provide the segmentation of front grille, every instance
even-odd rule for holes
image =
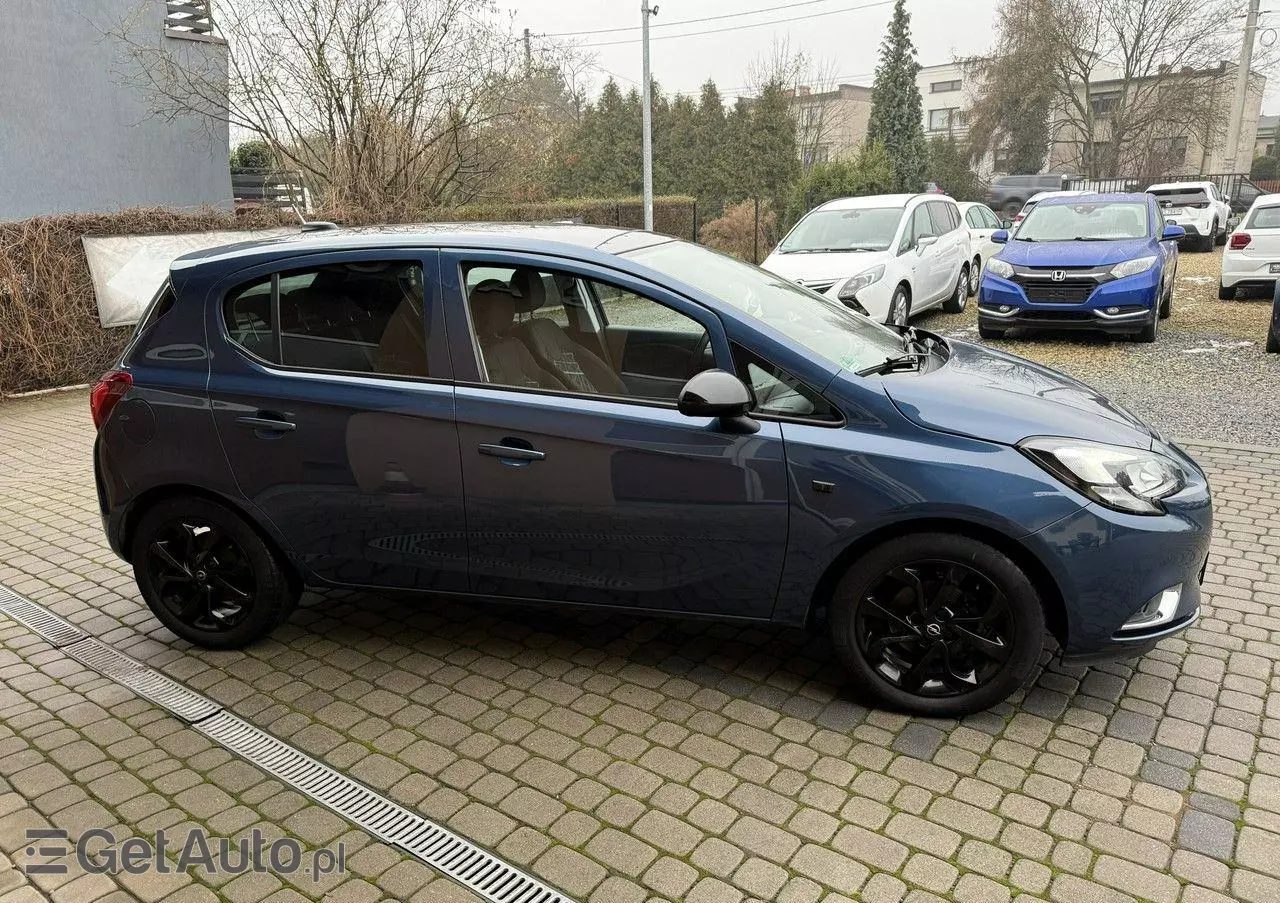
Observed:
[[[1058,311],[1024,310],[1019,313],[1018,318],[1022,320],[1032,320],[1048,322],[1080,322],[1091,321],[1096,318],[1088,311],[1072,311],[1068,310]]]
[[[823,293],[832,287],[838,280],[832,279],[826,280],[796,280],[799,284],[816,292]]]
[[[1072,280],[1056,282],[1021,278],[1016,280],[1023,288],[1030,301],[1040,303],[1056,303],[1077,304],[1086,302],[1098,284],[1094,281]]]

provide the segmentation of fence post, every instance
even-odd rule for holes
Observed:
[[[753,256],[752,260],[753,264],[759,264],[759,240],[760,218],[760,204],[758,196],[754,202],[754,217],[753,240]]]
[[[620,206],[620,202],[615,200],[615,224],[617,227],[621,227]]]
[[[697,199],[694,198],[692,206],[692,241],[697,244],[698,238],[698,210]]]

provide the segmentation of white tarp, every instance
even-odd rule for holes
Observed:
[[[297,228],[126,236],[87,236],[83,238],[84,249],[94,284],[101,324],[104,328],[135,325],[167,276],[172,260],[189,252],[239,242],[297,234]]]

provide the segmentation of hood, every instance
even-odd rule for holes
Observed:
[[[857,251],[812,253],[800,252],[770,254],[761,265],[764,269],[793,281],[821,281],[840,280],[857,275],[872,267],[885,262],[893,257],[892,251]]]
[[[952,354],[946,365],[928,374],[888,377],[882,382],[885,391],[903,415],[921,427],[1011,445],[1036,435],[1061,436],[1134,447],[1151,448],[1156,434],[1140,420],[1088,386],[1064,374],[1018,357],[965,342],[949,341]]]
[[[1152,254],[1151,238],[1112,241],[1052,242],[1030,242],[1010,240],[998,254],[998,258],[1014,265],[1037,267],[1092,267],[1109,265]]]

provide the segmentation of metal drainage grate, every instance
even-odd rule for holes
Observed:
[[[574,903],[570,898],[458,835],[405,808],[264,731],[223,710],[219,705],[92,637],[42,607],[0,586],[0,610],[23,624],[73,658],[190,723],[197,730],[385,842],[395,845],[492,903]]]
[[[166,709],[188,723],[194,723],[213,715],[222,708],[214,702],[93,638],[86,638],[63,649],[68,655],[126,687],[137,694]]]
[[[399,805],[237,717],[223,711],[193,727],[386,842],[399,847],[488,900],[498,903],[570,903],[568,898],[461,837]]]
[[[38,634],[55,646],[60,647],[86,639],[87,635],[78,628],[39,605],[15,594],[5,587],[0,586],[0,610]]]

